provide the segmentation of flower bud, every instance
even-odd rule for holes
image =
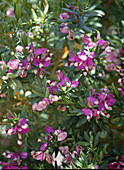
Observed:
[[[14,14],[14,12],[12,8],[8,9],[6,13],[9,18],[11,18]]]

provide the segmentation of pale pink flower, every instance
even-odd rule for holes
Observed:
[[[23,53],[23,51],[24,47],[19,45],[16,47],[16,52],[20,52]]]
[[[42,101],[39,102],[37,108],[38,111],[41,111],[45,109],[48,104],[49,106],[49,102],[47,98],[43,98]]]
[[[12,8],[11,8],[7,10],[6,14],[10,19],[14,14],[14,12]]]
[[[64,12],[60,14],[59,17],[61,20],[67,19],[71,17],[70,16],[67,12]]]
[[[59,99],[57,95],[50,95],[49,97],[50,103],[53,103],[54,101],[58,101]]]
[[[106,71],[111,72],[116,70],[116,66],[112,63],[108,64],[110,65],[105,66]]]
[[[14,59],[10,61],[7,63],[7,67],[8,66],[10,70],[17,69],[19,65],[19,60],[18,59]]]
[[[63,106],[62,109],[62,111],[66,111],[66,106]]]
[[[32,106],[33,113],[37,108],[38,104],[36,103],[35,102]]]
[[[61,31],[64,35],[65,34],[69,33],[69,30],[67,26],[67,23],[63,23],[59,25],[61,26],[65,26],[61,28],[60,29],[60,33]]]
[[[74,40],[75,35],[73,30],[70,30],[68,35],[67,38],[67,39],[72,40]]]

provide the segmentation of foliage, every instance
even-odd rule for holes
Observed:
[[[124,53],[123,42],[123,19],[121,15],[123,12],[123,4],[122,0],[114,1],[114,8],[108,13],[106,5],[111,5],[105,1],[94,2],[87,0],[69,0],[68,3],[59,0],[55,5],[52,1],[14,0],[12,1],[0,1],[0,19],[1,23],[0,32],[0,124],[1,128],[0,135],[0,141],[1,145],[0,152],[0,165],[2,169],[28,169],[55,169],[59,168],[64,169],[112,169],[116,168],[121,169],[124,164],[124,144],[123,140],[124,136],[123,130],[124,120],[124,61],[123,57]],[[113,9],[115,13],[114,21],[110,19],[112,23],[106,26],[105,19],[110,12],[113,19]],[[119,6],[114,10],[115,4]]]

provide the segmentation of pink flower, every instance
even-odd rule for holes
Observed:
[[[24,47],[19,45],[16,47],[16,52],[24,53],[23,52]]]
[[[67,39],[72,40],[74,40],[75,35],[73,30],[70,30],[68,35],[67,38]]]
[[[66,111],[66,106],[63,106],[62,109],[62,111]]]
[[[66,155],[68,153],[69,149],[69,147],[67,146],[60,146],[59,148],[60,152],[61,150],[63,154]]]
[[[55,73],[57,73],[57,78],[60,82],[62,80],[63,76],[63,72],[60,70],[59,70]]]
[[[59,25],[64,27],[60,28],[60,31],[64,34],[70,33],[69,32],[69,30],[67,26],[67,23],[63,23]]]
[[[66,139],[67,135],[67,132],[62,132],[58,134],[58,141],[62,141]]]
[[[8,119],[12,119],[14,117],[9,113],[7,113],[7,117]]]
[[[121,86],[123,86],[124,84],[124,77],[123,77],[119,79],[118,82],[120,85]]]
[[[58,141],[62,141],[66,139],[67,135],[67,132],[63,132],[60,128],[56,130],[55,129],[54,135],[55,133],[58,137]]]
[[[33,113],[37,108],[38,104],[36,103],[35,102],[32,106]]]
[[[19,65],[19,60],[18,59],[14,59],[10,61],[7,63],[7,65],[11,71],[12,70],[17,69]]]
[[[102,40],[98,40],[97,43],[99,46],[103,46],[100,48],[104,49],[108,47],[109,43],[108,41]]]
[[[91,38],[88,36],[84,34],[82,34],[82,39],[83,43],[87,45],[90,41],[91,43]]]
[[[59,99],[57,95],[50,95],[49,97],[50,103],[53,103],[54,101],[58,101]]]
[[[37,106],[37,110],[40,111],[41,111],[45,109],[48,104],[49,106],[49,102],[47,98],[43,98],[42,101],[39,102]]]
[[[111,72],[116,70],[116,66],[112,63],[108,64],[110,65],[105,66],[106,71]]]
[[[66,12],[62,13],[59,15],[60,16],[58,17],[62,20],[70,18],[70,15]]]
[[[9,18],[11,18],[14,14],[14,12],[12,8],[8,9],[6,13]]]

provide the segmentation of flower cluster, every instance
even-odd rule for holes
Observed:
[[[40,100],[38,104],[36,103],[35,102],[32,106],[33,113],[35,110],[41,111],[45,109],[46,109],[47,105],[49,105],[49,104],[59,100],[58,96],[56,95],[49,95],[49,101],[47,98],[43,98],[41,102]]]
[[[107,165],[106,169],[121,169],[122,168],[123,170],[124,164],[124,155],[122,155],[121,159],[117,162],[112,162],[108,164],[110,165]]]
[[[118,78],[118,82],[120,85],[122,87],[117,89],[121,92],[121,96],[124,97],[124,69],[119,69],[118,72],[120,76],[119,80]]]
[[[100,93],[94,93],[95,91],[96,90],[92,88],[91,95],[90,97],[87,97],[88,106],[91,108],[83,108],[82,111],[87,117],[87,119],[91,119],[94,116],[96,116],[97,119],[101,118],[100,117],[100,113],[103,117],[104,116],[108,118],[111,116],[103,111],[108,110],[112,110],[112,107],[111,107],[115,102],[114,96],[113,94],[109,94],[109,90],[106,88],[102,88],[100,91]]]
[[[120,48],[115,51],[112,47],[108,47],[108,49],[107,47],[103,53],[105,55],[104,58],[104,63],[106,64],[105,69],[108,73],[109,72],[116,71],[117,70],[117,66],[118,66],[121,64],[120,57],[121,59],[121,55],[122,51],[123,53],[122,48]]]
[[[50,80],[47,80],[47,83],[50,85],[46,88],[48,88],[50,93],[53,94],[55,89],[56,91],[60,92],[60,88],[58,87],[62,87],[63,90],[66,90],[67,87],[71,87],[76,88],[77,87],[79,83],[78,78],[77,80],[73,80],[71,83],[70,79],[66,76],[62,74],[64,73],[60,70],[59,70],[55,73],[57,73],[57,81],[54,82]],[[66,85],[65,83],[66,81]]]
[[[0,161],[0,165],[2,165],[3,166],[1,170],[10,169],[28,169],[28,167],[27,166],[23,166],[22,164],[22,160],[23,160],[27,159],[28,155],[28,153],[26,152],[21,152],[19,155],[17,152],[11,153],[8,151],[7,151],[2,154],[2,155],[6,157],[8,159],[10,159],[6,162]]]
[[[69,60],[71,63],[70,62],[71,67],[72,65],[77,66],[75,67],[81,70],[85,70],[87,73],[90,68],[90,70],[95,68],[95,64],[92,60],[94,59],[96,55],[95,52],[90,52],[86,49],[85,49],[81,50],[81,51],[76,54],[78,55],[76,55],[70,51],[71,58],[70,56]],[[67,66],[67,65],[68,64],[64,65]]]
[[[17,142],[19,144],[17,145],[22,145],[22,139],[21,134],[25,134],[28,133],[29,129],[27,122],[25,118],[21,118],[18,123],[19,124],[17,124],[10,128],[5,130],[3,133],[8,134],[6,135],[18,134],[18,138],[19,138]],[[10,119],[13,118],[9,115],[6,116]]]
[[[76,14],[74,14],[70,12],[66,11],[68,12],[64,12],[59,15],[59,17],[60,21],[64,22],[60,24],[60,32],[64,34],[68,34],[67,37],[69,40],[74,40],[75,34],[73,30],[71,29],[69,29],[68,25],[69,19],[74,18],[72,19],[76,22],[77,21],[77,17]],[[69,10],[73,10],[75,8],[73,6],[69,5]],[[75,9],[76,12],[77,8],[77,6]]]
[[[32,155],[34,159],[42,161],[45,159],[46,159],[46,161],[50,164],[52,164],[52,161],[54,161],[52,155],[50,155],[49,150],[51,148],[47,147],[51,145],[50,144],[54,142],[54,143],[56,142],[60,142],[65,140],[67,136],[67,132],[62,131],[60,128],[54,131],[50,126],[46,126],[47,137],[46,135],[45,139],[48,141],[41,145],[43,146],[40,147],[40,151],[34,152],[36,151],[32,151],[31,154]]]
[[[10,60],[6,65],[5,61],[0,61],[0,67],[2,70],[6,68],[7,66],[7,70],[6,74],[9,73],[14,73],[16,70],[16,74],[21,77],[26,77],[27,75],[27,71],[31,69],[32,69],[32,71],[38,75],[42,78],[43,78],[43,73],[46,73],[44,69],[50,65],[51,61],[52,53],[48,54],[49,50],[46,48],[38,48],[33,51],[33,45],[29,45],[27,48],[29,54],[26,59],[24,59],[21,63],[19,59],[14,59]],[[23,54],[23,51],[24,47],[19,45],[16,48],[16,52],[19,52]]]

